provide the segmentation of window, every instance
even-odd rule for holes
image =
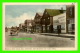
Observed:
[[[44,13],[47,14],[47,12]]]
[[[71,31],[71,24],[68,25],[68,30]]]
[[[63,24],[62,26],[61,24],[61,29],[64,30],[65,30],[65,24]]]
[[[57,25],[52,26],[55,28],[53,29],[57,29]]]
[[[49,30],[49,26],[47,26],[47,30]]]
[[[72,14],[72,7],[70,7],[70,17]]]
[[[45,30],[45,26],[43,26],[43,30]]]
[[[49,17],[48,18],[49,20]]]

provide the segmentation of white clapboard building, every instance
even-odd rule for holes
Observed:
[[[62,13],[62,14],[57,15],[53,17],[53,24],[54,32],[58,31],[57,30],[57,26],[59,26],[60,24],[61,28],[61,33],[66,33],[66,13]]]

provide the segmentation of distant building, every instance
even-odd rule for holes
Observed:
[[[27,32],[27,20],[24,21],[25,27],[25,32]]]
[[[34,20],[25,20],[24,25],[25,23],[25,31],[27,32],[31,32],[32,28],[32,21]]]
[[[5,32],[8,32],[8,27],[5,27]]]
[[[21,31],[25,31],[25,25],[26,24],[22,23],[20,24],[19,25],[19,30]]]

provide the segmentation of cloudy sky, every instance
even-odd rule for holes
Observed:
[[[43,13],[45,9],[61,9],[62,6],[64,10],[66,10],[66,6],[64,5],[6,5],[5,8],[5,26],[9,27],[13,26],[17,26],[21,23],[25,23],[23,22],[27,19],[34,19],[34,17],[36,13],[36,12],[40,12]]]

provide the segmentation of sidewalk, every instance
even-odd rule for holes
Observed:
[[[75,38],[75,35],[73,34],[58,34],[60,35],[53,33],[39,33],[40,35],[51,36],[63,37],[68,38]]]

